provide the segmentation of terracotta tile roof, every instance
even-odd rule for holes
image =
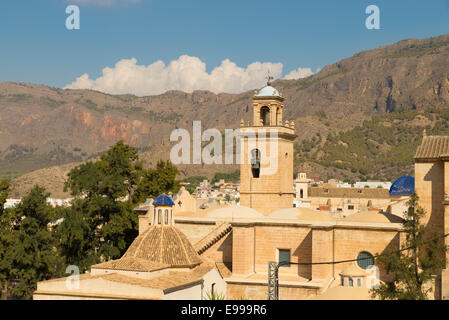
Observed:
[[[202,239],[195,244],[194,246],[198,253],[199,254],[203,253],[206,250],[227,234],[232,230],[232,226],[228,223],[224,222],[221,224]]]
[[[128,258],[133,259],[137,258],[165,265],[177,267],[192,267],[201,263],[201,259],[198,254],[184,234],[174,226],[152,226],[136,238],[130,246],[122,258]]]
[[[417,149],[415,156],[415,160],[434,160],[440,158],[440,157],[449,155],[449,136],[424,136],[421,145]]]
[[[151,261],[144,259],[124,257],[116,260],[112,260],[91,266],[93,268],[108,269],[115,270],[138,271],[154,271],[162,269],[169,267],[169,265]]]
[[[340,198],[388,198],[390,197],[388,189],[378,188],[331,188],[311,187],[309,190],[309,197]]]
[[[157,289],[165,290],[176,287],[200,281],[206,273],[210,271],[214,267],[209,265],[205,265],[203,266],[199,266],[188,272],[182,271],[171,271],[167,274],[157,277],[149,279],[144,279],[125,275],[117,273],[106,274],[99,276],[102,278],[107,280],[119,282],[128,284],[135,285]]]

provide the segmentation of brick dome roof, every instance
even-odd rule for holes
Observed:
[[[171,266],[169,267],[194,267],[202,262],[197,252],[184,234],[174,226],[165,226],[156,225],[151,227],[136,238],[130,246],[122,258],[135,258]]]

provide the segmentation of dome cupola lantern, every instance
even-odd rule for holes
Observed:
[[[164,194],[158,196],[153,203],[154,209],[153,219],[152,222],[152,227],[157,225],[162,226],[170,226],[174,225],[173,209],[174,203],[170,197]]]
[[[278,90],[272,86],[272,82],[273,78],[268,74],[267,78],[267,82],[266,86],[259,90],[253,97],[253,126],[282,126],[282,113],[284,105],[283,103],[284,99]]]

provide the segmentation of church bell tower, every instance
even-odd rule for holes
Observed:
[[[253,96],[253,122],[245,126],[242,119],[240,130],[241,161],[240,168],[240,204],[254,209],[266,215],[278,210],[293,207],[293,158],[294,154],[293,142],[296,137],[293,120],[283,122],[282,116],[284,107],[284,99],[268,80],[268,84]]]

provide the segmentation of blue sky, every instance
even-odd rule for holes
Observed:
[[[90,81],[102,76],[102,68],[113,67],[119,60],[136,58],[135,65],[147,66],[161,59],[166,65],[184,55],[197,58],[207,66],[205,71],[209,73],[226,59],[243,68],[255,62],[282,63],[282,76],[300,67],[316,69],[353,55],[357,52],[393,43],[406,38],[422,38],[449,33],[449,0],[420,1],[392,0],[328,0],[304,1],[228,0],[224,1],[204,0],[179,1],[167,0],[51,0],[33,1],[15,0],[0,2],[0,81],[19,81],[63,87],[73,82],[83,74],[88,74]],[[66,14],[65,9],[68,4],[78,4],[82,21],[80,30],[67,30],[65,26]],[[365,26],[365,8],[369,5],[377,5],[380,9],[380,30],[368,30]],[[165,86],[171,86],[168,75]]]

